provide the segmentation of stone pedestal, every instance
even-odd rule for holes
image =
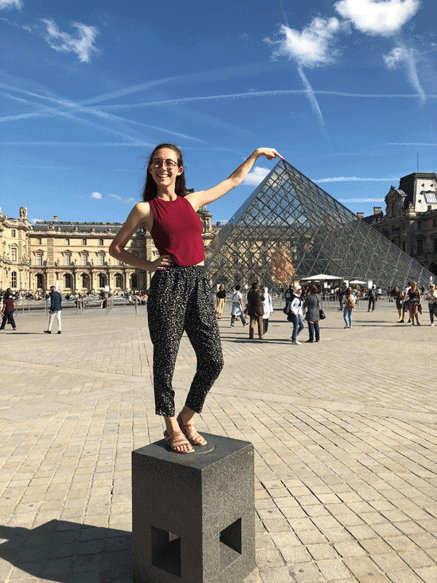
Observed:
[[[195,447],[195,453],[182,455],[172,452],[162,440],[132,452],[133,574],[133,583],[241,583],[255,567],[254,449],[251,443],[210,434],[202,433],[209,443],[203,448]]]

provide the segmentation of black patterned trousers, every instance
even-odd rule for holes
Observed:
[[[149,330],[154,349],[153,356],[153,370],[156,414],[171,417],[175,416],[174,393],[172,381],[181,338],[185,330],[197,356],[197,369],[185,405],[197,413],[201,412],[206,397],[213,384],[218,377],[224,365],[219,332],[211,289],[203,266],[183,267],[172,265],[163,270],[156,271],[152,279],[147,305]]]

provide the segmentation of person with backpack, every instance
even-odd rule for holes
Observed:
[[[372,313],[375,309],[375,304],[377,300],[377,296],[376,287],[375,285],[369,290],[368,295],[368,313],[372,307]]]
[[[344,299],[344,303],[343,316],[345,323],[345,328],[352,328],[352,314],[355,307],[355,302],[353,294],[352,296],[352,291],[350,287],[348,287],[345,293]]]

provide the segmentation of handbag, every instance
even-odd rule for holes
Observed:
[[[326,317],[325,313],[324,313],[323,309],[320,308],[319,311],[319,318],[320,320],[324,320]]]

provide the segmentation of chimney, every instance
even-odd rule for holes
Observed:
[[[217,222],[216,225],[218,227],[220,227],[221,223],[219,222]]]
[[[374,215],[379,214],[381,214],[382,209],[380,208],[382,207],[373,207],[374,213]]]
[[[58,221],[58,217],[56,216],[53,217],[53,222],[57,223],[56,222]]]
[[[357,216],[359,219],[363,219],[364,217],[364,212],[357,212]]]

